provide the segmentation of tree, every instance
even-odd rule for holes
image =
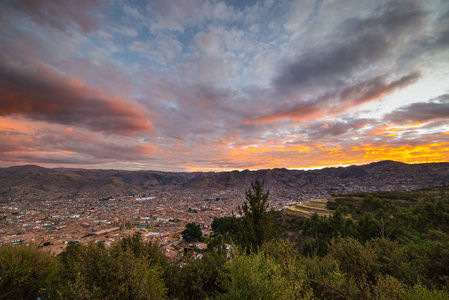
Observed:
[[[206,252],[202,258],[194,260],[188,257],[184,260],[185,264],[181,266],[179,266],[177,261],[172,267],[171,274],[166,280],[166,285],[169,290],[169,299],[215,299],[217,294],[223,292],[222,282],[224,274],[228,274],[228,270],[225,268],[227,260],[225,255],[222,255],[215,252]]]
[[[347,282],[354,281],[360,294],[360,298],[365,299],[370,298],[370,286],[373,282],[374,278],[375,266],[377,257],[375,253],[372,249],[366,248],[356,240],[352,238],[343,238],[345,239],[334,240],[331,244],[330,255],[337,261],[340,270],[344,272]]]
[[[138,234],[131,237],[126,237],[111,246],[108,251],[103,243],[90,243],[86,246],[79,244],[70,244],[58,258],[62,265],[60,276],[60,285],[57,289],[57,295],[62,299],[118,299],[163,299],[167,292],[163,275],[164,270],[159,258],[160,254],[153,256],[153,245],[142,242]]]
[[[258,253],[252,253],[248,255],[237,251],[233,253],[233,260],[228,262],[228,273],[222,278],[225,293],[217,296],[216,299],[224,300],[231,299],[308,299],[312,298],[312,291],[306,280],[305,267],[298,263],[294,254],[283,252],[288,246],[281,242],[269,245],[267,242]]]
[[[237,234],[238,230],[238,220],[235,216],[231,216],[229,217],[220,217],[214,218],[214,219],[211,225],[214,232],[214,234],[220,234],[228,236]]]
[[[258,250],[263,243],[270,239],[273,235],[273,223],[272,216],[268,214],[267,210],[269,205],[268,202],[269,191],[264,191],[264,182],[257,180],[251,183],[251,187],[246,192],[246,199],[240,208],[238,205],[238,211],[243,217],[239,229],[237,240],[240,245],[246,249],[247,253]]]
[[[16,245],[0,245],[0,299],[33,299],[37,298],[40,288],[47,288],[51,285],[55,278],[59,267],[57,260],[49,253],[41,250],[36,246]]]
[[[201,239],[202,235],[201,229],[199,225],[194,222],[187,224],[184,231],[182,232],[182,236],[185,241],[189,242],[194,241],[198,241]]]

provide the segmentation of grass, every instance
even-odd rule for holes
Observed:
[[[326,216],[330,215],[334,212],[326,208],[327,199],[317,199],[309,202],[306,202],[292,206],[287,208],[287,213],[288,213],[299,216],[309,217],[316,213],[320,216]]]

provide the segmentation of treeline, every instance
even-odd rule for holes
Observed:
[[[394,200],[368,195],[350,207],[336,203],[335,213],[327,218],[315,215],[310,218],[285,224],[280,213],[270,211],[267,202],[269,194],[263,187],[263,183],[255,181],[246,192],[246,199],[238,209],[243,218],[228,217],[215,219],[212,225],[216,235],[208,241],[208,250],[201,259],[193,260],[187,256],[180,261],[169,260],[156,244],[142,242],[140,235],[125,237],[107,249],[103,243],[92,243],[88,245],[70,244],[60,256],[54,257],[34,246],[8,245],[0,247],[0,299],[36,299],[39,294],[43,300],[50,295],[52,299],[449,299],[449,197],[444,192],[424,201],[417,201],[408,206],[398,205]],[[299,243],[292,243],[282,238],[287,231],[299,236]],[[226,243],[232,244],[231,250],[226,249]]]

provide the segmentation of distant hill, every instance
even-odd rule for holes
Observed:
[[[389,161],[383,161],[365,165],[334,168],[328,168],[317,170],[299,170],[273,169],[253,171],[247,170],[215,173],[209,174],[191,182],[187,186],[195,188],[204,187],[215,187],[219,188],[240,187],[248,187],[250,182],[256,178],[264,179],[269,188],[290,188],[294,189],[320,187],[326,186],[331,187],[335,187],[343,185],[350,186],[371,186],[402,185],[427,186],[444,185],[449,184],[449,163],[407,164],[399,162]]]
[[[11,198],[27,198],[52,199],[60,197],[62,198],[72,196],[87,196],[102,197],[106,195],[133,194],[141,192],[141,188],[123,181],[114,177],[104,178],[63,170],[48,169],[34,166],[20,166],[0,169],[0,199],[7,200]]]
[[[449,185],[449,163],[408,164],[391,161],[382,161],[365,165],[311,170],[268,169],[253,171],[248,170],[224,172],[192,172],[130,171],[118,170],[62,169],[50,169],[31,165],[0,168],[0,200],[4,200],[19,198],[46,198],[51,199],[69,197],[91,196],[96,197],[141,194],[157,189],[163,188],[201,190],[217,190],[238,189],[243,191],[249,187],[251,181],[257,178],[265,181],[266,187],[275,193],[284,190],[297,191],[301,190],[312,191],[318,191],[329,194],[349,192],[361,186],[377,190],[390,189],[399,189],[403,187],[409,187],[416,188],[445,185]]]

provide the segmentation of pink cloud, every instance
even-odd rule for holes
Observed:
[[[16,114],[34,120],[41,120],[45,122],[84,127],[90,130],[102,132],[107,134],[126,135],[135,135],[144,133],[152,130],[152,125],[145,110],[132,100],[109,95],[104,92],[90,88],[78,79],[66,76],[40,64],[30,63],[24,67],[12,64],[0,64],[0,94],[2,94],[2,101],[0,105],[0,115],[5,116]]]

